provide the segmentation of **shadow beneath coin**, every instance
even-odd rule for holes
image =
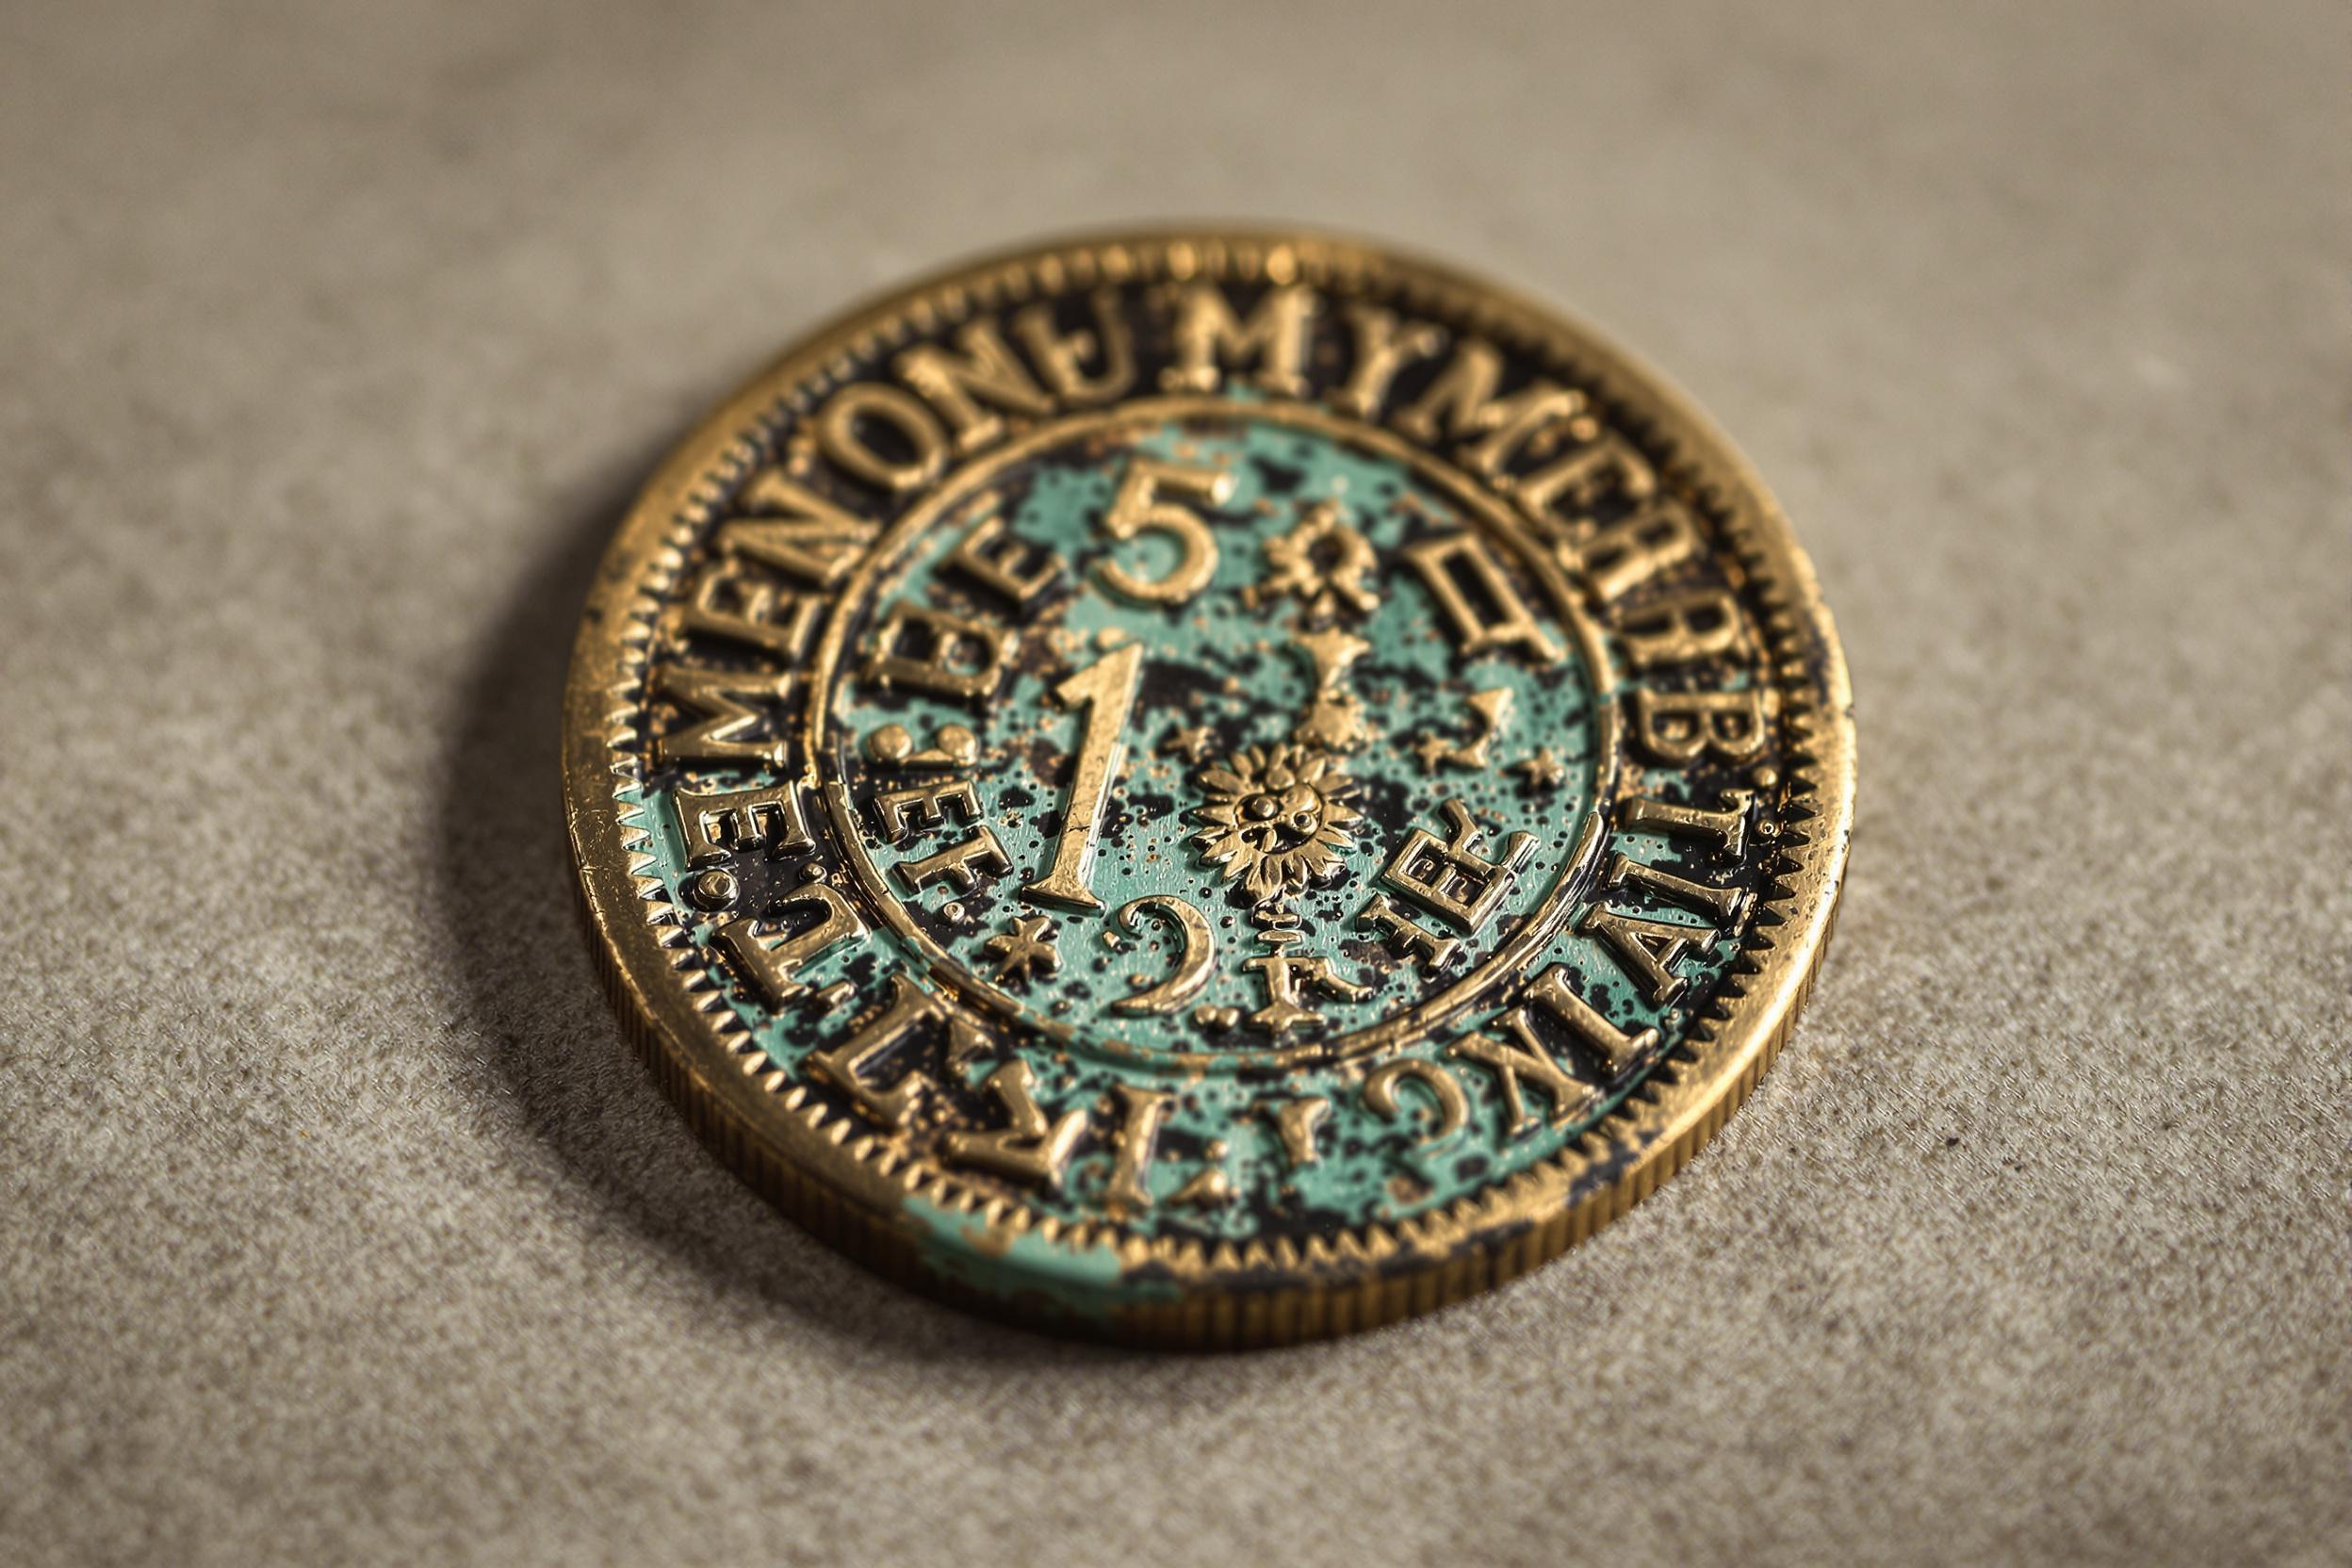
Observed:
[[[822,1246],[756,1198],[706,1152],[627,1046],[595,975],[575,902],[560,803],[560,708],[576,624],[606,544],[661,459],[651,449],[559,505],[543,555],[519,580],[468,673],[460,721],[444,762],[436,851],[440,923],[468,1003],[454,1037],[490,1054],[491,1118],[512,1116],[556,1157],[570,1186],[552,1197],[592,1247],[612,1248],[620,1268],[630,1242],[594,1233],[613,1225],[705,1278],[729,1308],[790,1312],[821,1333],[921,1359],[1120,1364],[1128,1352],[1070,1343],[972,1318],[883,1282]]]

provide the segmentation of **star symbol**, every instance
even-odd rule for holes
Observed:
[[[1334,628],[1295,634],[1294,641],[1308,656],[1315,666],[1317,690],[1328,690],[1337,683],[1353,662],[1371,649],[1372,645],[1364,639]]]
[[[1158,747],[1160,754],[1179,756],[1188,762],[1196,762],[1215,747],[1215,737],[1209,728],[1204,726],[1171,730],[1163,736]]]
[[[1547,791],[1557,788],[1566,776],[1567,770],[1545,746],[1511,767],[1510,771],[1520,775],[1533,790]]]
[[[991,977],[997,981],[1024,983],[1036,973],[1054,974],[1061,968],[1061,958],[1053,939],[1053,923],[1049,917],[1015,918],[1010,932],[990,938],[984,945],[984,953],[998,960]]]
[[[1442,764],[1453,759],[1457,753],[1456,745],[1443,736],[1432,732],[1422,739],[1413,749],[1418,756],[1425,772],[1435,773]]]

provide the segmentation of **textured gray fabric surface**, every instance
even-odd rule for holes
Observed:
[[[872,8],[10,6],[0,19],[0,1560],[15,1562],[2328,1562],[2352,1555],[2352,1279],[2346,1262],[2352,950],[2352,100],[2340,7],[2115,6],[1283,9]],[[969,1320],[878,1283],[774,1217],[709,1160],[625,1052],[583,956],[558,839],[553,721],[573,615],[599,546],[659,451],[798,329],[902,273],[1039,231],[1176,214],[1300,220],[1386,235],[1568,302],[1671,369],[1735,433],[1798,520],[1841,621],[1861,702],[1862,800],[1851,892],[1821,989],[1788,1054],[1694,1168],[1594,1242],[1498,1295],[1394,1331],[1290,1353],[1170,1360],[1060,1344]]]

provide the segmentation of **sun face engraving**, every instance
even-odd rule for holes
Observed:
[[[1239,882],[1253,901],[1263,905],[1314,884],[1329,883],[1344,873],[1340,853],[1352,846],[1352,827],[1362,815],[1348,801],[1357,786],[1330,755],[1311,747],[1280,744],[1244,749],[1196,775],[1210,801],[1191,814],[1201,826],[1191,836],[1201,861],[1221,870],[1229,882]]]

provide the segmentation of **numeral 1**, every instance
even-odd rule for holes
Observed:
[[[1067,678],[1053,692],[1063,707],[1086,710],[1060,833],[1053,859],[1044,875],[1022,888],[1023,898],[1080,911],[1099,911],[1104,906],[1089,886],[1098,846],[1098,830],[1108,791],[1126,751],[1121,739],[1139,685],[1142,646],[1132,643]]]

